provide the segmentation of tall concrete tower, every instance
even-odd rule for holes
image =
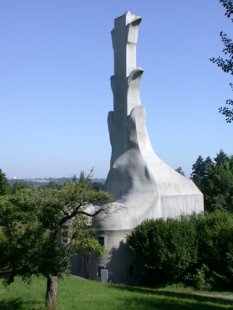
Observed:
[[[112,281],[117,282],[133,282],[133,276],[128,269],[132,267],[125,243],[125,237],[132,229],[146,219],[155,218],[172,218],[203,211],[203,195],[190,179],[186,178],[164,163],[154,152],[147,132],[145,111],[140,99],[140,82],[143,72],[136,62],[136,48],[139,27],[142,18],[128,12],[116,19],[112,35],[114,54],[114,74],[111,78],[111,85],[113,93],[113,111],[109,112],[108,119],[108,126],[112,151],[110,167],[105,186],[107,191],[113,195],[116,201],[109,206],[109,214],[101,215],[93,221],[93,225],[96,229],[107,250],[106,254],[97,263],[99,268],[105,268],[109,270]]]

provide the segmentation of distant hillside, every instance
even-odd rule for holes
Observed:
[[[58,185],[60,185],[66,182],[71,182],[73,178],[69,178],[63,177],[61,178],[44,178],[26,179],[8,179],[9,184],[12,186],[17,182],[24,182],[33,186],[43,186],[47,185],[51,182],[55,182]],[[95,182],[103,184],[105,183],[105,179],[100,179],[96,178],[91,180],[93,184]]]

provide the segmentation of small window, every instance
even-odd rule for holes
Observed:
[[[104,246],[104,237],[103,236],[99,236],[98,239],[99,244],[102,246]]]
[[[134,276],[134,267],[135,266],[131,265],[129,267],[129,276]]]

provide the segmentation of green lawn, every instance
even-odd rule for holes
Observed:
[[[95,309],[103,310],[116,309],[170,309],[174,310],[179,309],[196,309],[200,310],[233,309],[233,301],[221,299],[218,295],[206,296],[195,295],[198,293],[189,289],[174,288],[158,289],[145,288],[130,286],[104,284],[97,282],[84,280],[80,280],[70,277],[59,280],[58,307],[59,310],[67,310],[86,309],[90,310]],[[13,284],[8,287],[0,285],[0,310],[21,310],[25,309],[29,310],[44,309],[44,301],[46,281],[43,277],[38,278],[34,278],[30,286],[18,279]]]

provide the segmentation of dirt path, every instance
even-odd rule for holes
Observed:
[[[211,298],[216,299],[220,299],[233,301],[233,295],[227,295],[219,294],[215,294],[199,293],[195,293],[195,295],[200,296]]]

